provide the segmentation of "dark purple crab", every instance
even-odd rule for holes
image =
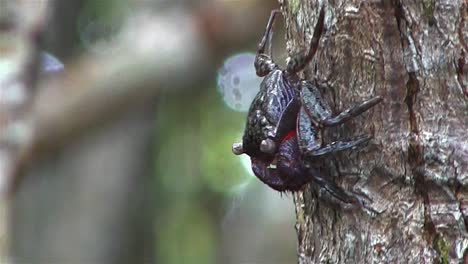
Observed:
[[[375,97],[332,117],[332,111],[323,98],[316,84],[312,82],[300,79],[297,74],[310,62],[317,50],[324,25],[324,10],[322,6],[315,28],[309,51],[304,55],[295,56],[289,59],[285,71],[272,61],[270,48],[269,55],[265,54],[265,49],[267,42],[271,41],[270,35],[275,17],[280,11],[276,10],[272,11],[265,32],[259,45],[255,61],[255,67],[257,75],[264,78],[259,92],[254,99],[250,107],[242,142],[233,144],[232,150],[234,154],[239,155],[245,153],[251,157],[253,172],[260,180],[272,188],[279,191],[296,191],[309,182],[313,181],[326,189],[335,197],[345,202],[355,201],[330,179],[321,176],[317,170],[311,164],[322,156],[335,152],[354,148],[370,140],[371,136],[364,135],[345,141],[338,141],[326,145],[322,145],[321,132],[322,128],[341,124],[362,113],[382,101],[381,97]]]

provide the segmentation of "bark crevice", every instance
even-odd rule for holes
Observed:
[[[461,52],[459,60],[458,58],[457,71],[457,80],[465,96],[468,97],[468,88],[465,84],[464,81],[463,77],[464,79],[465,56],[465,52],[462,48]]]
[[[460,16],[460,22],[458,28],[458,34],[460,45],[460,56],[457,63],[457,80],[465,96],[468,97],[468,88],[465,82],[464,78],[466,78],[465,76],[465,72],[466,58],[465,56],[468,51],[468,46],[466,42],[464,37],[465,31],[465,16],[467,12],[468,14],[468,6],[467,2],[465,2],[461,4],[459,16]]]

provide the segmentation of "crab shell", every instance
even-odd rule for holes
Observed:
[[[242,152],[253,158],[267,162],[272,161],[279,146],[286,136],[296,129],[296,120],[298,112],[300,108],[299,93],[284,75],[286,73],[276,68],[266,76],[261,84],[259,92],[254,99],[249,109],[246,126],[244,132],[242,144]]]

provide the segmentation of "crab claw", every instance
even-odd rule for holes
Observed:
[[[260,150],[265,153],[272,154],[274,154],[276,150],[276,144],[273,140],[268,138],[268,139],[262,141],[260,145]]]
[[[242,143],[234,143],[232,146],[232,152],[236,155],[240,155],[244,153],[243,148],[243,147]]]

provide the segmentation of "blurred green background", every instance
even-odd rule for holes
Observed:
[[[231,153],[231,144],[241,139],[244,126],[246,113],[235,111],[226,106],[221,95],[216,92],[215,77],[207,88],[194,90],[191,94],[168,96],[159,100],[156,122],[158,143],[155,149],[155,187],[154,204],[156,204],[156,221],[155,226],[157,251],[157,258],[163,263],[296,263],[296,248],[292,197],[283,195],[270,189],[255,178],[251,171],[249,158],[245,156],[236,156]]]
[[[135,4],[149,5],[156,10],[163,10],[169,6],[176,6],[182,10],[187,10],[200,16],[200,20],[210,22],[200,24],[210,33],[205,42],[217,50],[218,57],[213,58],[214,74],[199,87],[191,87],[182,93],[166,93],[155,99],[156,110],[154,121],[156,128],[154,152],[154,171],[151,189],[151,202],[154,209],[154,230],[147,230],[155,235],[155,257],[158,263],[176,264],[183,263],[296,263],[296,241],[293,203],[291,195],[283,195],[270,189],[255,178],[251,171],[249,158],[231,154],[231,143],[241,140],[246,116],[246,107],[257,89],[259,80],[253,80],[254,70],[253,65],[242,62],[233,69],[227,69],[231,77],[223,82],[241,88],[221,87],[219,77],[227,72],[225,66],[229,59],[236,55],[253,56],[271,9],[277,3],[267,0],[253,0],[173,1],[87,0],[73,7],[63,8],[71,13],[60,14],[69,17],[68,23],[59,24],[51,22],[51,31],[67,34],[67,43],[56,43],[54,34],[48,34],[45,49],[65,62],[65,67],[83,53],[97,54],[106,52],[106,43],[113,41],[126,17],[132,13]],[[280,32],[275,39],[279,42],[285,41]],[[228,92],[233,92],[235,102],[228,96]],[[236,48],[225,48],[224,42]],[[285,54],[278,54],[279,59]]]

